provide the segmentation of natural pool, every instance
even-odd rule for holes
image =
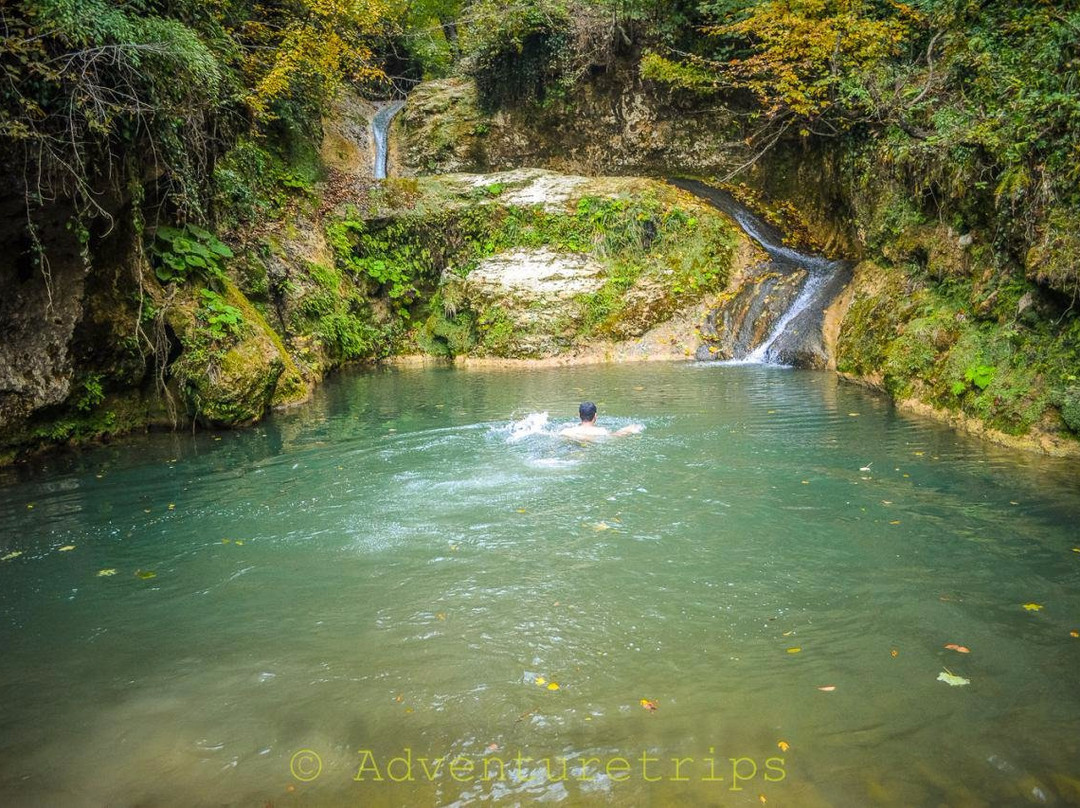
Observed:
[[[1080,495],[1075,464],[1004,451],[893,411],[882,399],[823,374],[769,368],[652,364],[528,370],[393,369],[344,375],[324,385],[310,405],[244,432],[135,438],[0,478],[0,764],[0,801],[11,806],[427,805],[503,804],[796,806],[1080,804],[1080,637]],[[581,399],[595,399],[608,426],[643,421],[645,434],[584,447],[525,427],[527,415],[549,411],[553,423],[570,421]],[[943,671],[971,682],[959,687],[937,679]]]

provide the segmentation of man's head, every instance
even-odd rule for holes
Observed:
[[[591,423],[596,419],[597,409],[595,403],[586,401],[579,406],[579,416],[583,424],[584,423]]]

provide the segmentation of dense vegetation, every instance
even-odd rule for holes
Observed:
[[[472,78],[483,115],[505,108],[573,111],[580,89],[602,76],[642,85],[680,109],[723,107],[733,112],[742,151],[725,180],[792,148],[828,155],[838,169],[848,218],[866,254],[881,264],[881,288],[905,298],[905,307],[892,306],[887,293],[861,295],[840,355],[842,370],[882,377],[890,391],[968,412],[1011,432],[1023,432],[1055,407],[1074,432],[1080,431],[1080,332],[1073,306],[1080,291],[1080,12],[1076,4],[1021,0],[439,0],[17,0],[0,6],[0,151],[10,195],[17,196],[19,261],[49,279],[51,222],[62,221],[92,273],[104,239],[120,223],[137,252],[126,298],[138,336],[122,339],[121,374],[95,367],[81,373],[67,405],[70,413],[92,413],[112,388],[133,384],[148,362],[163,385],[178,342],[187,355],[171,371],[199,402],[209,400],[197,365],[209,362],[215,379],[239,354],[257,354],[252,339],[315,341],[311,365],[376,356],[426,310],[435,268],[415,266],[418,231],[357,229],[340,219],[326,231],[338,257],[291,274],[273,269],[275,245],[248,237],[264,223],[318,207],[310,192],[326,174],[318,155],[321,117],[345,84],[373,98],[400,92],[422,79],[461,74]],[[611,329],[629,274],[595,301],[597,326]],[[263,375],[296,392],[301,369],[272,362]],[[466,220],[442,223],[468,242]],[[368,295],[380,297],[386,316],[374,317]],[[386,256],[371,252],[377,238]]]

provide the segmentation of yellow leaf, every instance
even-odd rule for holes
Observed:
[[[231,540],[227,538],[224,538],[220,541],[224,544],[228,544],[232,541]]]
[[[1027,603],[1023,605],[1023,609],[1030,611],[1038,611],[1043,609],[1043,605],[1035,603]]]
[[[889,524],[893,525],[897,525],[901,524],[901,521],[899,520],[891,520]]]
[[[32,503],[28,503],[26,507],[27,507],[28,510],[31,510],[36,506]]]
[[[22,555],[22,551],[12,551],[2,557],[0,557],[0,561],[8,561],[18,557]]]
[[[890,650],[890,656],[894,658],[898,657],[899,653],[900,652],[896,649],[894,648]]]
[[[518,508],[516,511],[517,513],[522,514],[526,513],[528,509],[522,508]]]
[[[58,549],[59,552],[66,552],[71,551],[75,549],[75,545],[66,545],[59,548]]]
[[[175,506],[176,507],[174,503],[170,503],[166,506],[168,510],[175,510]]]
[[[552,682],[547,685],[547,689],[551,691],[556,691],[560,689],[560,687],[556,682]]]
[[[137,570],[135,573],[136,576],[143,580],[148,580],[156,577],[156,572],[152,571]]]
[[[849,412],[848,415],[850,417],[858,417],[860,414],[857,412]]]
[[[790,631],[783,632],[782,636],[787,637],[793,635],[795,632],[795,630],[788,630]]]
[[[115,575],[118,571],[114,568],[107,568],[98,570],[97,577],[106,577]]]
[[[436,614],[437,619],[441,621],[445,621],[446,619],[446,613],[441,612]]]
[[[947,671],[942,671],[937,678],[938,681],[942,681],[952,686],[962,686],[970,684],[970,680]]]
[[[1080,631],[1075,630],[1071,630],[1073,631],[1070,631],[1070,636],[1074,638],[1080,638]]]
[[[535,682],[538,686],[542,686],[546,684],[547,680],[541,676],[535,678]]]
[[[242,540],[237,540],[233,543],[238,546],[242,546],[244,545],[244,541]]]
[[[790,654],[796,654],[801,652],[801,647],[792,647],[787,649],[787,653]]]
[[[782,740],[777,743],[778,748],[782,751],[786,752],[791,747],[786,741]]]

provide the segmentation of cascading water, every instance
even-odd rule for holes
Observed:
[[[820,343],[823,311],[850,279],[851,264],[803,253],[785,246],[779,232],[736,201],[730,194],[697,181],[679,179],[672,183],[700,197],[732,217],[745,233],[763,248],[771,260],[756,278],[769,278],[771,282],[759,284],[757,297],[766,296],[766,300],[755,300],[745,308],[751,317],[761,316],[775,299],[787,306],[764,335],[750,323],[741,323],[739,338],[733,338],[730,352],[718,358],[743,363],[821,365],[824,349]],[[789,285],[791,281],[799,282],[799,292],[786,295],[777,294],[777,287]],[[753,342],[747,340],[747,335],[753,335]],[[711,355],[707,351],[702,359]]]
[[[372,120],[372,133],[376,151],[373,177],[377,180],[386,179],[387,173],[388,135],[389,125],[393,118],[402,108],[405,102],[397,99],[386,104],[377,111]]]

